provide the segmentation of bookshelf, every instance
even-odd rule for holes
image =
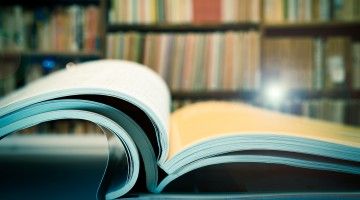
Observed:
[[[254,100],[263,96],[263,91],[240,90],[242,91],[228,91],[220,90],[218,91],[172,91],[171,94],[173,99],[178,100],[206,100],[210,99],[217,100],[225,100],[234,99],[232,100],[240,99],[249,101]],[[287,99],[308,100],[321,98],[336,99],[360,99],[360,90],[327,90],[329,91],[324,90],[320,91],[304,90],[291,90],[287,95]]]
[[[14,90],[23,86],[34,80],[64,67],[69,63],[74,63],[95,60],[102,58],[101,30],[103,29],[98,19],[103,15],[100,8],[100,0],[36,0],[32,1],[20,0],[5,0],[0,2],[0,61],[2,65],[0,72],[0,97],[9,93]],[[62,120],[64,121],[49,122],[21,131],[22,134],[35,133],[40,134],[55,132],[60,134],[93,132],[97,128],[95,125],[81,121]]]
[[[360,32],[360,21],[356,22],[310,22],[306,23],[302,22],[303,23],[275,23],[263,24],[264,34],[267,37],[273,37],[294,36],[311,36],[315,37],[319,36],[323,37],[340,35],[341,36],[348,36],[356,38],[359,38]]]
[[[66,57],[68,55],[71,57],[81,57],[87,55],[99,55],[100,49],[99,39],[100,37],[99,19],[101,14],[99,7],[100,0],[79,0],[75,1],[65,0],[52,0],[48,1],[38,0],[31,2],[19,0],[13,1],[2,1],[0,4],[2,11],[0,25],[0,54],[7,54],[18,53],[27,57],[34,56],[38,57],[42,55],[47,56],[51,55],[54,56]]]
[[[146,35],[151,34],[155,35],[198,34],[203,35],[217,33],[240,32],[255,31],[259,36],[258,42],[260,47],[259,55],[260,83],[258,86],[250,88],[245,87],[231,88],[222,87],[214,88],[200,88],[178,87],[172,88],[171,81],[170,84],[172,98],[176,101],[184,102],[213,99],[222,100],[234,100],[239,99],[250,102],[267,101],[263,98],[267,85],[266,78],[268,75],[264,58],[267,52],[265,51],[267,40],[272,39],[277,39],[288,38],[290,41],[294,39],[308,39],[309,46],[314,45],[320,39],[323,43],[324,47],[322,54],[329,54],[325,49],[328,44],[328,40],[338,37],[345,37],[349,39],[351,43],[359,41],[360,29],[360,19],[356,20],[355,13],[352,19],[341,13],[341,9],[336,7],[329,0],[329,10],[321,11],[323,16],[318,16],[318,13],[309,15],[317,19],[313,20],[306,19],[309,16],[295,16],[294,21],[282,16],[280,21],[272,20],[267,20],[266,6],[269,6],[267,0],[260,0],[258,6],[258,21],[216,22],[218,23],[194,23],[190,22],[182,23],[175,22],[171,23],[162,20],[150,23],[132,22],[127,23],[109,20],[108,14],[104,16],[106,24],[106,32],[104,37],[121,33],[120,37],[125,38],[132,34],[138,34],[144,37],[140,40],[146,40]],[[348,66],[345,70],[345,83],[340,86],[327,86],[324,82],[321,87],[315,86],[311,77],[306,81],[311,81],[305,86],[301,86],[302,80],[292,79],[300,82],[300,87],[289,88],[286,95],[287,101],[294,101],[296,105],[300,101],[308,102],[319,101],[348,101],[356,104],[360,98],[360,89],[353,87],[351,81],[354,81],[354,77],[348,78],[354,74]],[[104,13],[110,13],[112,1],[108,0],[102,1],[106,8]],[[323,79],[326,75],[327,71],[323,68]],[[293,74],[303,73],[304,72],[294,70]],[[326,58],[323,58],[322,65],[326,65]],[[110,56],[105,53],[110,51],[105,49],[104,56]],[[144,51],[140,54],[144,57]],[[314,76],[313,71],[309,75]],[[309,68],[314,68],[313,64]],[[168,81],[168,76],[164,78]],[[140,59],[136,62],[142,62]],[[151,67],[151,64],[145,63]],[[302,49],[306,50],[307,46]],[[347,54],[350,52],[346,50]]]
[[[216,91],[199,91],[195,92],[191,91],[172,91],[171,94],[173,99],[176,100],[206,100],[210,99],[217,100],[241,99],[246,100],[254,100],[258,95],[256,91],[244,91],[246,90],[238,91],[231,91],[220,90]]]
[[[15,56],[19,56],[29,58],[34,58],[53,57],[65,58],[74,59],[97,59],[101,57],[101,53],[76,52],[71,52],[45,51],[17,51],[19,52],[13,51],[2,51],[4,52],[0,52],[0,57]]]
[[[248,22],[250,23],[238,23],[216,24],[194,24],[196,25],[188,24],[158,24],[160,25],[153,24],[149,25],[147,24],[143,25],[139,24],[132,25],[128,24],[109,24],[107,27],[107,32],[115,32],[119,31],[126,32],[134,31],[139,32],[145,32],[176,33],[199,32],[206,32],[225,31],[248,30],[255,30],[259,29],[260,25],[259,23],[254,23]]]
[[[351,48],[359,43],[360,27],[360,18],[354,13],[348,16],[338,5],[333,5],[331,0],[324,6],[332,9],[324,10],[322,16],[317,12],[298,14],[290,16],[288,11],[279,11],[280,6],[276,5],[273,10],[281,14],[268,20],[269,14],[267,8],[274,6],[266,0],[248,1],[248,6],[252,3],[257,7],[245,10],[231,10],[232,16],[224,16],[210,20],[200,17],[200,21],[191,21],[189,12],[179,13],[162,12],[163,7],[153,10],[155,18],[151,20],[141,19],[141,10],[129,4],[127,8],[135,9],[136,16],[125,9],[127,15],[119,17],[119,13],[112,8],[117,1],[105,0],[49,0],[36,0],[34,4],[24,0],[15,0],[13,1],[1,1],[0,6],[8,6],[19,4],[27,8],[32,9],[37,6],[53,8],[59,6],[67,6],[78,5],[82,6],[95,5],[99,10],[99,23],[97,29],[98,38],[96,51],[40,50],[33,49],[13,50],[0,50],[0,57],[13,57],[19,59],[22,63],[40,62],[49,58],[64,65],[68,62],[78,62],[103,58],[137,59],[135,61],[144,63],[156,70],[162,70],[161,74],[169,84],[174,101],[193,101],[210,99],[231,100],[238,99],[250,102],[255,100],[267,101],[261,98],[268,84],[267,79],[272,73],[273,68],[268,69],[266,57],[266,46],[269,40],[288,39],[287,45],[298,46],[290,41],[308,39],[308,47],[301,47],[305,53],[308,49],[314,54],[311,58],[315,58],[315,50],[312,46],[320,42],[323,49],[320,53],[324,58],[321,62],[323,69],[320,82],[327,82],[326,65],[327,59],[325,54],[328,54],[327,45],[336,46],[336,42],[327,42],[337,37],[345,38],[345,55],[356,54]],[[188,60],[192,55],[185,55],[190,48],[176,47],[182,49],[183,54],[173,53],[171,59],[161,64],[162,68],[156,69],[157,63],[170,53],[180,51],[176,50],[163,49],[164,56],[157,53],[161,45],[170,45],[155,41],[168,40],[171,45],[189,44],[185,41],[195,41],[194,47],[202,45],[202,50],[193,50],[194,57],[201,57],[205,60],[210,60],[211,56],[198,53],[209,49],[205,40],[210,40],[211,44],[220,42],[215,40],[226,41],[230,47],[234,37],[246,38],[248,33],[254,34],[256,45],[251,44],[245,39],[235,46],[248,45],[240,53],[236,53],[239,49],[229,51],[220,46],[219,49],[224,50],[223,54],[232,54],[231,61],[246,53],[241,59],[254,56],[244,64],[238,69],[219,54],[219,51],[212,54],[219,56],[214,61],[222,63],[217,66],[213,65],[216,74],[225,73],[216,77],[208,78],[209,70],[191,67],[190,72],[193,80],[183,86],[178,84],[184,79],[182,66],[188,65],[178,60]],[[345,75],[344,83],[335,85],[331,87],[323,83],[321,87],[309,83],[301,85],[307,81],[314,81],[315,74],[320,72],[311,71],[307,80],[302,80],[295,76],[288,80],[298,80],[300,86],[288,89],[286,97],[288,101],[314,101],[323,99],[353,101],[358,102],[360,85],[357,78],[360,70],[353,67],[347,67],[343,70]],[[124,46],[132,46],[133,48],[121,50],[128,53],[131,58],[108,55],[112,51],[107,43],[110,36],[119,37],[109,43],[118,44],[120,40]],[[244,74],[251,73],[239,79],[234,76],[228,82],[226,74],[237,74],[238,70]],[[153,43],[153,47],[149,51],[144,48],[147,40]],[[254,47],[252,56],[246,55],[250,46],[258,46],[258,50]],[[301,68],[297,66],[291,74],[300,74],[306,72],[297,70]],[[171,1],[170,9],[176,8],[179,2]],[[211,86],[206,85],[215,79],[218,83]],[[275,54],[281,46],[273,46]],[[352,62],[351,58],[346,58],[344,63]],[[306,68],[314,70],[315,63]],[[295,51],[294,58],[300,57],[299,53]],[[154,0],[149,3],[156,3],[165,1]],[[145,56],[158,59],[149,59],[145,62]],[[191,87],[195,85],[199,85],[199,78],[201,87]],[[185,7],[189,9],[189,0]],[[176,72],[173,66],[179,66]],[[179,77],[176,81],[172,81],[174,77]],[[204,74],[199,77],[193,74]],[[279,71],[286,71],[286,67]],[[185,20],[180,20],[183,15]],[[128,3],[133,1],[123,1]],[[119,32],[122,36],[117,36]],[[124,43],[123,38],[127,38]]]
[[[179,24],[175,23],[162,23],[142,24],[137,22],[135,23],[112,23],[107,21],[108,17],[105,16],[107,24],[106,26],[107,33],[112,33],[121,32],[125,33],[129,32],[152,33],[198,33],[220,32],[233,31],[242,31],[253,30],[258,31],[261,36],[260,41],[270,37],[297,36],[302,37],[306,36],[317,37],[335,36],[339,35],[344,36],[357,37],[360,29],[360,21],[343,21],[345,22],[338,21],[316,22],[293,22],[271,23],[267,22],[263,19],[256,23],[252,22],[223,23],[211,24],[206,23],[202,24],[194,23]],[[264,5],[266,0],[261,0],[259,6],[259,11],[263,11]],[[191,91],[183,91],[187,97],[190,97]],[[111,1],[105,1],[107,9],[109,9]],[[258,16],[264,17],[264,13],[260,12]],[[232,91],[236,94],[242,91]],[[179,94],[178,89],[174,93]],[[194,91],[195,94],[198,94],[198,91]],[[304,98],[307,96],[314,96],[312,95],[305,95]],[[335,90],[333,94],[338,94]],[[202,93],[206,93],[206,91],[202,91]],[[262,45],[261,49],[263,49]]]
[[[100,16],[100,0],[78,0],[74,1],[66,0],[36,0],[31,2],[22,0],[16,0],[12,1],[0,1],[1,12],[0,23],[0,59],[6,64],[14,64],[17,69],[3,80],[0,85],[0,94],[4,95],[12,90],[22,86],[26,84],[27,76],[32,76],[26,71],[36,65],[43,69],[38,70],[36,78],[42,73],[46,74],[60,68],[70,62],[80,62],[99,59],[102,57],[100,39],[100,30],[98,19]]]

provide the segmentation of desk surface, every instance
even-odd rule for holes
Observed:
[[[133,200],[138,199],[168,199],[172,200],[177,199],[185,199],[183,200],[192,199],[206,200],[215,199],[231,199],[254,200],[290,200],[297,199],[318,200],[323,199],[334,200],[343,199],[352,200],[356,200],[360,199],[360,192],[346,192],[342,193],[338,192],[334,193],[328,192],[330,193],[287,193],[273,194],[269,193],[261,194],[140,194],[129,196],[122,198],[123,199]]]
[[[108,150],[106,137],[101,135],[90,137],[64,135],[59,137],[52,135],[38,135],[34,137],[17,138],[13,137],[5,138],[0,141],[0,199],[95,199],[98,186],[106,166]]]
[[[57,142],[51,145],[54,151],[46,151],[50,143],[44,143],[43,149],[38,145],[30,151],[22,145],[18,146],[14,143],[10,144],[0,140],[0,199],[95,199],[98,185],[105,168],[107,155],[108,154],[106,137],[83,138],[80,146],[70,138],[74,142],[70,144],[64,140],[70,140],[65,136],[62,141],[58,139]],[[360,191],[358,192],[334,193],[330,192],[324,193],[280,193],[276,194],[270,193],[255,193],[209,194],[199,193],[195,194],[189,193],[174,193],[152,194],[145,193],[137,194],[130,194],[124,197],[126,199],[240,199],[259,199],[263,200],[272,199],[280,199],[278,200],[290,199],[360,199]],[[35,143],[40,142],[37,139]]]

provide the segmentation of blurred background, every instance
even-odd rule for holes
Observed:
[[[360,1],[356,0],[31,0],[0,0],[0,98],[19,88],[70,64],[106,58],[129,60],[145,64],[160,74],[167,83],[172,95],[172,111],[189,103],[206,100],[242,101],[258,106],[286,113],[354,126],[360,126]],[[82,121],[71,121],[62,120],[42,124],[22,131],[13,136],[34,135],[46,137],[53,134],[59,134],[65,137],[75,137],[100,135],[101,131],[96,125]],[[98,155],[106,155],[106,140],[103,136],[102,149]],[[0,144],[4,146],[3,142],[12,138],[7,137]],[[37,155],[40,151],[32,151]]]
[[[154,0],[148,1],[132,0],[37,0],[30,2],[23,0],[3,0],[0,4],[0,96],[3,96],[41,77],[63,68],[68,64],[106,58],[129,60],[145,64],[160,74],[167,82],[173,97],[172,111],[194,101],[213,100],[242,101],[283,112],[357,126],[360,126],[360,107],[359,103],[360,91],[360,2],[356,0],[188,0]],[[73,126],[62,122],[57,132],[88,132],[86,125]],[[47,132],[43,127],[39,132]],[[66,131],[70,126],[75,129]]]

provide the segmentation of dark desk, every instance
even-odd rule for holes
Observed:
[[[81,136],[66,135],[58,136],[38,135],[31,139],[25,144],[19,140],[6,138],[0,141],[0,199],[95,199],[98,186],[106,165],[108,150],[106,136],[100,135],[87,137]],[[268,191],[263,192],[223,193],[174,193],[152,194],[145,193],[135,194],[129,194],[123,197],[126,199],[240,199],[244,199],[248,200],[257,199],[265,200],[270,199],[277,199],[281,200],[288,199],[360,199],[360,192],[334,192],[330,189],[325,193],[312,192],[298,193],[294,192],[290,193],[285,192],[277,193],[272,193]],[[278,180],[281,178],[275,174],[273,178]],[[246,175],[242,175],[242,179],[246,179]],[[360,188],[355,185],[354,188]]]

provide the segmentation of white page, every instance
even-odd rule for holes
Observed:
[[[146,112],[159,128],[159,138],[162,151],[161,159],[165,159],[168,148],[168,122],[170,102],[170,96],[169,91],[164,81],[154,72],[145,66],[133,62],[113,60],[100,60],[79,64],[52,74],[26,86],[19,90],[0,100],[0,117],[7,113],[40,101],[66,96],[85,94],[106,95],[121,98],[134,104]]]

